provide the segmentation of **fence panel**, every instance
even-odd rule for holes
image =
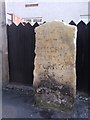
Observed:
[[[88,57],[87,60],[88,58],[87,62],[87,66],[88,70],[87,69],[88,73],[87,71],[88,77],[87,75],[88,79],[88,90],[90,95],[90,93],[89,80],[90,76],[89,75],[89,69],[90,57],[90,21],[87,25],[87,35],[88,33],[87,38],[88,36],[87,43],[87,48],[88,48],[87,52],[88,50],[87,54],[88,52],[87,57]]]
[[[9,65],[9,69],[10,67],[9,71],[10,77],[10,81],[14,79],[14,78],[13,74],[15,69],[14,70],[14,66],[18,66],[17,65],[16,63],[18,61],[13,59],[17,57],[17,53],[16,55],[17,51],[16,53],[17,48],[16,50],[17,46],[16,47],[17,39],[17,28],[15,24],[12,24],[12,25],[8,27],[8,51]],[[16,61],[16,62],[15,62],[15,61]]]
[[[77,75],[77,85],[78,89],[82,90],[83,88],[86,92],[87,88],[87,75],[86,77],[87,71],[86,73],[87,69],[85,68],[85,64],[88,64],[86,63],[85,63],[85,59],[88,59],[84,57],[86,56],[85,53],[85,52],[87,48],[86,49],[87,41],[87,36],[86,32],[87,28],[86,30],[87,27],[86,24],[82,21],[80,21],[77,26],[78,31],[77,36],[77,52],[76,61]]]
[[[13,24],[10,27],[9,25],[8,32],[8,43],[9,59],[9,64],[10,72],[9,70],[10,78],[10,82],[22,83],[27,84],[32,84],[33,74],[34,64],[33,66],[34,60],[34,52],[35,38],[34,31],[33,27],[28,24],[25,26],[24,26],[21,24],[20,24],[17,26]]]
[[[71,25],[75,25],[76,27],[76,23],[72,20],[69,24]]]
[[[24,44],[25,46],[24,51],[25,49],[24,53],[25,51],[24,60],[25,58],[24,64],[25,68],[24,69],[25,73],[25,77],[24,80],[27,79],[27,83],[30,83],[30,80],[32,85],[33,81],[33,74],[34,64],[34,60],[35,54],[34,56],[35,42],[35,35],[33,27],[29,24],[28,23],[25,27],[25,43]]]

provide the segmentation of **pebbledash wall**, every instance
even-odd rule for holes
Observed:
[[[38,23],[35,23],[32,27],[29,23],[24,26],[21,24],[20,24],[17,26],[14,24],[7,26],[8,44],[8,49],[9,67],[9,82],[15,82],[25,84],[29,84],[27,85],[33,84],[33,80],[34,76],[33,77],[34,64],[35,52],[34,54],[35,46],[35,33],[34,29],[39,26]],[[77,34],[77,50],[76,61],[76,65],[77,83],[77,89],[85,91],[89,92],[88,91],[88,60],[89,56],[88,51],[88,46],[90,43],[89,41],[90,37],[90,33],[89,35],[90,29],[90,21],[87,25],[82,21],[81,21],[76,25],[75,22],[71,21],[69,24],[73,25],[77,26],[78,31]]]

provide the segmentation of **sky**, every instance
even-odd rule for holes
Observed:
[[[87,14],[88,14],[88,2],[86,2],[88,0],[81,0],[85,2],[81,2],[80,1],[78,2],[69,2],[70,0],[67,0],[68,2],[66,2],[63,0],[63,2],[60,1],[62,0],[38,0],[39,4],[40,2],[39,7],[33,8],[25,8],[25,3],[23,3],[26,2],[26,3],[31,2],[37,2],[37,0],[23,0],[25,2],[22,2],[19,1],[21,0],[17,0],[20,2],[18,4],[16,1],[16,0],[15,1],[15,3],[14,0],[13,1],[13,2],[10,2],[10,0],[9,1],[7,5],[7,11],[8,13],[12,13],[19,17],[23,18],[38,17],[43,17],[44,21],[62,20],[66,21],[64,22],[69,22],[70,20],[74,20],[76,23],[79,22],[80,18],[81,19],[80,15]]]
[[[41,2],[89,2],[89,0],[7,0],[5,1],[14,2],[38,2],[36,1]]]

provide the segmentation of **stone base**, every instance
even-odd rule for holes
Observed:
[[[62,84],[58,86],[58,83],[54,83],[56,82],[53,80],[43,80],[39,85],[39,87],[37,88],[35,96],[36,102],[37,105],[42,108],[45,108],[58,111],[68,111],[72,110],[72,109],[74,105],[74,100],[73,89],[70,85],[66,85]]]

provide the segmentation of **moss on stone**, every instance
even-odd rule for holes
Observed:
[[[74,97],[70,95],[66,94],[63,94],[59,91],[61,90],[55,90],[57,91],[53,90],[52,90],[48,88],[43,87],[45,88],[38,88],[37,93],[35,95],[36,105],[40,107],[40,108],[51,109],[57,111],[66,111],[64,112],[72,110],[74,103]]]

